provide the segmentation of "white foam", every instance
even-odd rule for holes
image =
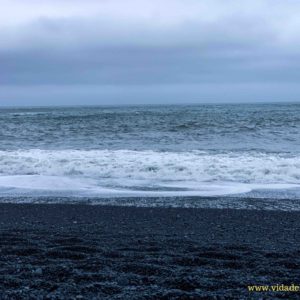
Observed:
[[[179,152],[132,151],[126,150],[92,150],[88,151],[74,150],[28,150],[26,151],[0,151],[0,189],[41,190],[64,192],[70,191],[92,195],[141,196],[213,196],[243,193],[256,189],[285,189],[300,187],[300,156],[261,153],[257,152],[225,153],[214,154],[201,151]]]
[[[150,191],[138,190],[137,185],[135,190],[120,188],[106,188],[101,186],[95,181],[88,179],[71,178],[59,176],[24,175],[17,175],[15,176],[0,176],[0,188],[5,189],[9,188],[19,192],[18,190],[45,191],[51,191],[52,194],[56,192],[61,195],[70,191],[83,195],[100,196],[104,197],[113,195],[122,197],[125,196],[176,196],[180,195],[185,196],[195,196],[199,195],[204,196],[210,196],[223,195],[246,192],[249,191],[249,188],[235,185],[227,185],[204,184],[200,185],[196,188],[190,188],[189,190],[171,191],[154,190]],[[172,183],[164,185],[163,187],[173,187],[179,189],[191,187],[191,185],[185,185]],[[127,187],[132,187],[135,183],[128,183]]]
[[[0,186],[6,188],[26,189],[49,190],[59,191],[74,190],[84,190],[92,188],[91,182],[84,182],[76,178],[70,178],[59,176],[52,176],[30,175],[16,175],[14,176],[0,176]]]

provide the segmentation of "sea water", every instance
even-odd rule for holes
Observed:
[[[0,196],[11,196],[19,198],[23,196],[37,197],[46,196],[113,198],[118,197],[187,197],[201,196],[205,197],[224,196],[286,198],[300,199],[300,104],[259,104],[219,105],[202,105],[144,106],[102,107],[6,108],[0,109]]]

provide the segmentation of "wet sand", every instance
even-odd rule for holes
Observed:
[[[300,284],[300,212],[214,209],[170,208],[146,208],[107,206],[48,204],[0,204],[0,240],[1,244],[0,269],[0,299],[235,299],[288,299],[296,298],[300,293],[255,293],[249,294],[247,284]]]

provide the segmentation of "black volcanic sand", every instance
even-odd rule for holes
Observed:
[[[167,208],[147,208],[77,205],[58,205],[0,204],[0,215],[1,258],[0,265],[0,299],[235,299],[295,299],[300,293],[248,293],[247,284],[300,284],[300,212]]]

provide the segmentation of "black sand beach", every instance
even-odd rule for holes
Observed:
[[[23,204],[0,204],[0,213],[1,260],[0,287],[1,299],[235,299],[296,299],[300,293],[249,293],[246,285],[279,284],[299,284],[300,272],[300,212],[285,212],[249,210],[118,207],[114,206]]]

